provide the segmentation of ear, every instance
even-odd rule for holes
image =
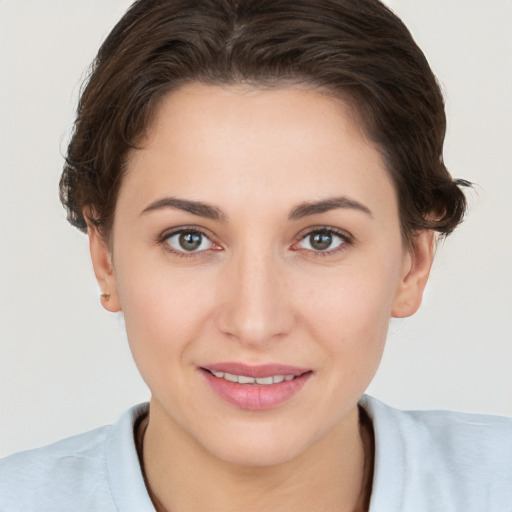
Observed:
[[[392,317],[399,318],[403,318],[413,315],[420,307],[424,290],[427,283],[435,252],[436,240],[435,232],[431,230],[422,230],[415,237],[413,241],[413,247],[405,254],[400,281],[393,304]]]
[[[101,302],[104,308],[111,312],[118,312],[122,310],[119,300],[117,289],[114,269],[112,263],[111,251],[100,232],[97,226],[87,219],[87,225],[89,240],[89,246],[94,272],[101,291]],[[84,214],[86,219],[90,218],[88,215]]]

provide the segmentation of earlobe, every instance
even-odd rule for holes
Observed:
[[[414,246],[409,250],[404,259],[402,273],[393,304],[392,317],[399,318],[403,318],[413,315],[419,308],[421,304],[424,290],[428,280],[435,252],[435,233],[431,230],[423,230],[417,234],[414,240]]]
[[[90,222],[87,223],[89,242],[89,246],[94,272],[101,291],[101,303],[105,309],[111,312],[118,312],[122,309],[118,298],[114,268],[112,264],[111,251],[101,234],[97,226]]]

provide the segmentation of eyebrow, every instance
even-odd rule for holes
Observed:
[[[168,208],[178,209],[195,215],[215,220],[226,221],[226,215],[219,209],[204,202],[181,199],[170,197],[166,197],[157,200],[148,205],[141,213],[141,215],[157,210]]]
[[[340,208],[347,209],[354,209],[365,213],[371,217],[374,217],[371,211],[368,207],[357,201],[344,196],[329,198],[315,202],[307,202],[301,203],[295,207],[294,207],[289,216],[289,220],[297,220],[312,215],[324,213],[331,210]]]
[[[323,199],[315,202],[304,202],[299,204],[293,208],[289,215],[289,220],[297,220],[309,216],[324,213],[328,211],[340,208],[347,209],[353,209],[364,212],[371,217],[373,217],[371,210],[361,203],[345,196]],[[184,211],[199,216],[215,220],[224,221],[228,219],[224,212],[216,207],[203,202],[176,198],[174,197],[166,197],[157,200],[149,204],[141,213],[141,215],[157,210],[168,208],[172,208]]]

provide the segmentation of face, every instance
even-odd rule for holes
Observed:
[[[344,427],[356,409],[356,404],[375,373],[382,354],[390,316],[410,315],[418,307],[430,263],[428,237],[418,237],[417,252],[405,250],[401,237],[396,194],[379,152],[365,137],[342,102],[314,92],[291,87],[278,90],[238,89],[190,84],[165,98],[158,110],[140,150],[131,153],[118,199],[110,250],[91,228],[92,259],[101,288],[113,295],[106,307],[123,311],[131,350],[141,373],[152,393],[152,413],[164,424],[220,459],[246,464],[269,464],[293,459]]]

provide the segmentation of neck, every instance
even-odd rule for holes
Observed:
[[[225,512],[244,510],[248,512],[265,510],[290,511],[332,510],[342,512],[363,512],[368,510],[372,483],[374,446],[371,422],[364,411],[356,409],[332,432],[295,459],[278,465],[253,467],[233,464],[218,459],[194,443],[189,436],[174,424],[168,425],[157,416],[158,408],[152,403],[150,414],[138,427],[137,435],[139,442],[141,461],[149,493],[158,512],[180,512],[202,510],[221,510]]]

